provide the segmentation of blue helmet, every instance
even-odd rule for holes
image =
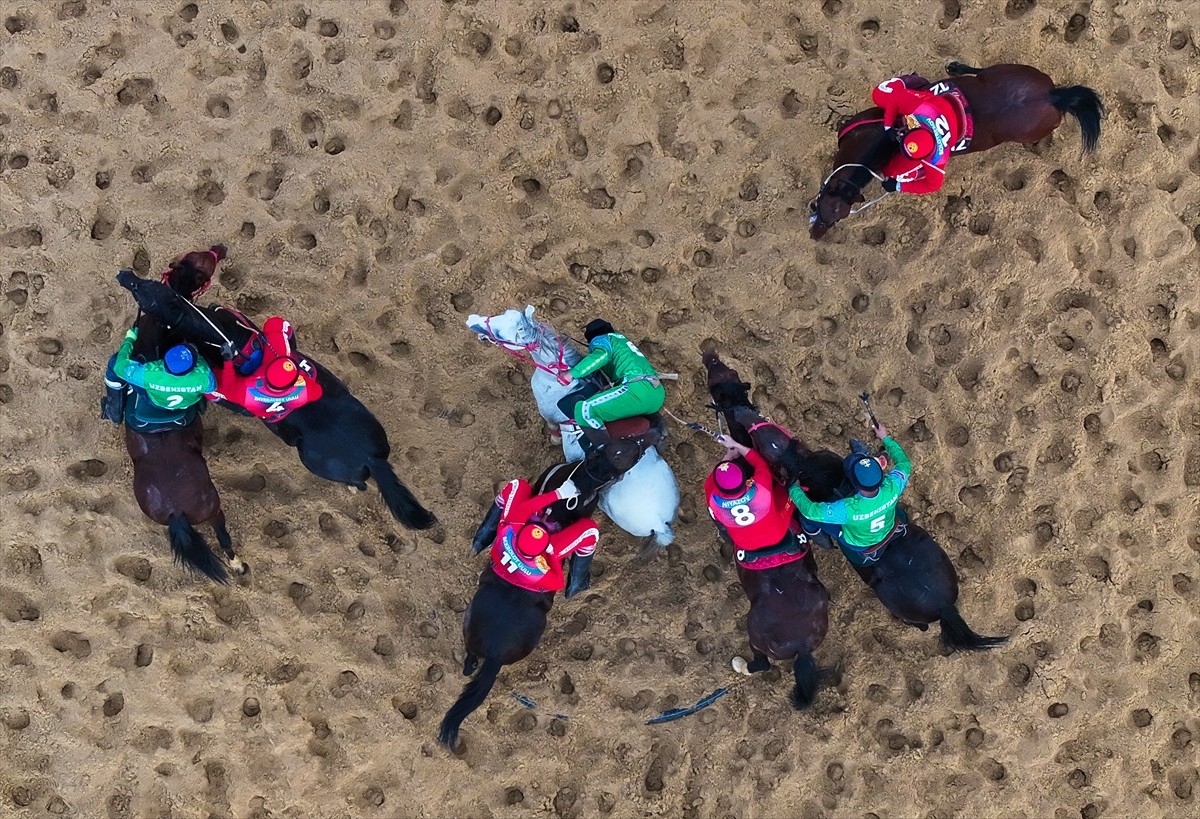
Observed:
[[[168,373],[174,376],[183,376],[192,370],[196,363],[196,350],[192,345],[184,343],[176,345],[167,350],[163,358],[164,364]]]
[[[851,455],[844,462],[844,470],[847,477],[856,488],[862,491],[870,491],[878,488],[883,481],[884,473],[877,459],[868,455]]]

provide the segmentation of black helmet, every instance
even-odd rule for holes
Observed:
[[[599,336],[614,333],[615,331],[614,327],[606,320],[597,318],[589,322],[584,328],[585,339],[590,343],[595,338]]]

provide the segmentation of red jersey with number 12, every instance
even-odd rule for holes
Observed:
[[[750,551],[775,546],[783,540],[792,521],[795,507],[784,488],[776,484],[769,465],[757,452],[751,451],[744,457],[755,471],[744,487],[731,495],[718,487],[711,472],[706,482],[705,489],[710,514],[728,533],[738,549]]]

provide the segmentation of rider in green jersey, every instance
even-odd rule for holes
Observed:
[[[593,446],[602,445],[610,439],[604,429],[605,423],[638,415],[655,413],[662,408],[666,395],[657,373],[640,350],[624,336],[616,332],[610,323],[602,319],[594,319],[583,330],[589,345],[589,355],[559,376],[560,383],[567,385],[600,371],[613,385],[575,404],[572,415],[584,434],[584,440]]]
[[[813,535],[823,532],[832,536],[839,544],[843,553],[852,564],[863,565],[877,561],[882,553],[882,549],[895,529],[899,500],[911,474],[912,464],[898,442],[889,436],[887,428],[880,424],[874,428],[892,463],[886,475],[877,459],[867,454],[855,454],[846,458],[845,471],[856,491],[851,497],[827,503],[815,503],[794,483],[789,489],[789,494],[803,518],[806,533]]]
[[[119,350],[110,360],[105,375],[107,394],[102,401],[102,417],[118,424],[124,421],[137,431],[146,432],[187,425],[193,420],[201,407],[205,393],[215,389],[216,384],[213,372],[190,344],[178,344],[168,349],[162,359],[143,363],[132,358],[132,349],[138,337],[138,327],[133,327],[126,334]],[[124,397],[126,392],[132,397],[133,405],[125,406]]]

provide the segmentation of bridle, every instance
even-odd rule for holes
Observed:
[[[844,163],[829,173],[823,182],[817,194],[809,202],[810,224],[829,229],[834,224],[821,221],[819,215],[818,201],[822,196],[831,195],[850,203],[857,197],[863,195],[863,189],[868,180],[864,180],[861,184],[854,181],[853,175],[849,178],[840,178],[830,183],[835,174],[847,168],[856,168],[864,170],[872,177],[881,183],[886,179],[870,167],[860,163]],[[849,214],[854,215],[879,202],[892,193],[885,190],[880,196],[856,206],[851,204]],[[840,187],[850,188],[847,196],[839,196],[833,192]]]
[[[568,369],[565,361],[566,347],[565,342],[559,341],[555,364],[548,366],[542,364],[534,359],[532,353],[541,346],[541,342],[538,338],[526,344],[506,340],[496,335],[491,326],[491,317],[486,317],[484,324],[486,333],[478,333],[479,338],[496,346],[513,357],[523,362],[532,364],[535,368],[556,376]]]
[[[171,286],[170,278],[175,271],[175,264],[181,259],[192,254],[188,253],[180,257],[161,274],[161,283]],[[190,295],[190,300],[203,294],[212,285],[212,277],[210,276],[199,288]],[[214,270],[221,260],[216,251],[210,249],[205,251],[195,251],[193,252],[207,253],[212,256],[214,263]]]

